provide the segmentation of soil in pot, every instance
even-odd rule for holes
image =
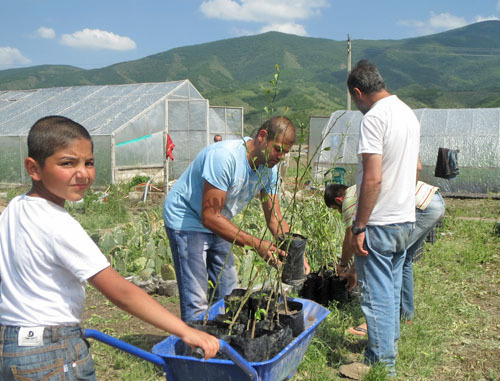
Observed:
[[[305,279],[304,268],[304,255],[307,242],[307,238],[299,234],[293,233],[287,233],[279,238],[281,242],[280,248],[287,252],[287,255],[284,260],[284,265],[282,275],[282,281],[293,286],[302,286]]]

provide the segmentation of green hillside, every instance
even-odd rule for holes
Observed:
[[[269,102],[261,86],[268,86],[275,73],[275,64],[280,66],[279,96],[276,104],[282,112],[288,105],[293,119],[307,123],[309,115],[328,115],[337,109],[346,107],[346,42],[269,32],[264,34],[229,39],[174,49],[133,61],[125,62],[99,69],[85,70],[69,66],[40,66],[0,71],[0,89],[4,90],[76,85],[115,84],[179,80],[188,78],[213,105],[244,106],[247,126],[256,126],[265,118],[263,107]],[[487,21],[442,33],[404,40],[352,40],[353,63],[362,58],[370,59],[378,65],[386,81],[389,91],[399,95],[413,107],[451,108],[470,107],[500,107],[500,21]]]

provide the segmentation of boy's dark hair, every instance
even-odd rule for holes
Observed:
[[[267,134],[267,140],[275,140],[277,135],[285,133],[289,128],[295,132],[295,128],[292,123],[290,119],[284,116],[277,116],[267,120],[260,126],[255,135],[256,138],[261,130],[266,130]]]
[[[324,198],[325,204],[329,207],[335,205],[335,198],[337,197],[341,197],[345,195],[345,192],[348,187],[346,185],[340,184],[330,184],[326,186],[324,194]]]
[[[367,60],[360,60],[350,72],[347,81],[348,90],[352,94],[355,87],[365,94],[373,94],[385,89],[385,83],[383,78],[375,65]]]
[[[89,140],[92,144],[92,150],[93,146],[91,137],[88,131],[78,123],[64,116],[48,116],[40,119],[34,123],[29,132],[27,141],[28,143],[28,156],[34,159],[43,167],[46,159],[60,149],[68,147],[74,140],[81,139]]]

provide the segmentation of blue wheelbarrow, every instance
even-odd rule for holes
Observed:
[[[262,381],[278,381],[290,379],[298,368],[313,337],[315,330],[322,320],[326,318],[330,311],[317,303],[306,299],[296,298],[290,300],[302,303],[304,316],[304,331],[274,357],[269,360],[261,362],[248,362],[225,341],[220,340],[220,351],[231,360],[215,359],[206,360],[178,354],[177,350],[180,339],[172,335],[154,346],[151,353],[96,330],[90,329],[85,330],[86,337],[95,339],[162,367],[167,380],[172,381],[204,380],[211,381],[233,381],[249,380]],[[224,313],[224,300],[222,299],[213,305],[209,311],[209,319],[213,320],[217,314]]]

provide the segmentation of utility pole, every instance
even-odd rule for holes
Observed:
[[[352,50],[351,40],[349,34],[347,36],[347,74],[349,74],[351,70]],[[347,110],[351,110],[351,99],[348,88],[347,90]]]

